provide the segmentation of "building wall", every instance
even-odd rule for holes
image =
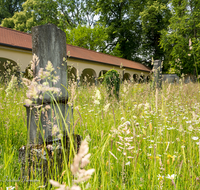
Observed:
[[[6,58],[12,60],[17,63],[18,63],[21,69],[21,71],[25,71],[26,68],[32,59],[32,53],[31,51],[23,50],[15,48],[12,48],[4,46],[0,46],[0,58]]]
[[[90,80],[94,80],[94,78],[97,78],[103,73],[103,74],[107,71],[111,69],[114,69],[118,71],[121,75],[122,77],[122,73],[127,77],[123,78],[126,79],[130,76],[132,78],[135,73],[138,77],[142,75],[143,75],[145,79],[149,74],[148,72],[143,72],[143,71],[126,68],[121,68],[116,66],[89,61],[78,59],[71,58],[69,57],[67,61],[68,67],[68,68],[72,67],[74,75],[78,78],[84,78],[84,76],[82,75],[95,77]],[[6,58],[12,60],[17,63],[18,63],[20,67],[22,72],[25,71],[26,68],[32,59],[32,52],[27,50],[23,50],[4,46],[0,46],[0,58]],[[71,74],[68,75],[71,76]]]
[[[149,74],[149,72],[146,72],[138,70],[131,69],[127,68],[121,68],[116,66],[105,64],[99,63],[88,61],[82,60],[71,58],[69,58],[67,62],[68,66],[73,67],[76,69],[79,76],[80,77],[84,69],[92,69],[95,73],[95,77],[99,77],[103,71],[107,71],[111,69],[115,69],[116,70],[121,74],[126,74],[126,73],[130,75],[131,78],[135,74],[139,75],[137,76],[144,75],[146,78]]]

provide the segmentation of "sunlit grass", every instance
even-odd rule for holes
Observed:
[[[88,181],[79,186],[83,189],[131,189],[200,189],[200,172],[199,168],[200,160],[200,149],[199,145],[200,131],[200,107],[199,84],[190,83],[186,84],[172,85],[164,84],[162,89],[156,97],[156,93],[150,86],[150,84],[130,84],[126,83],[121,85],[119,101],[108,97],[104,86],[81,87],[77,88],[69,85],[69,104],[73,103],[74,113],[75,134],[81,135],[83,139],[88,139],[91,154],[89,168],[94,168],[95,172]],[[43,185],[41,181],[28,183],[27,182],[17,181],[21,172],[18,160],[18,151],[21,146],[27,144],[27,140],[26,111],[24,105],[25,93],[25,89],[17,89],[6,96],[5,88],[3,85],[0,91],[0,172],[0,186],[3,190],[10,186],[18,186],[18,189],[35,189]],[[64,173],[62,177],[58,176],[54,179],[61,183],[65,182],[68,186],[69,180]],[[50,184],[46,189],[51,189]],[[70,182],[74,177],[70,176]],[[9,180],[15,180],[15,182]]]

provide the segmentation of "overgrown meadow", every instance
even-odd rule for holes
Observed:
[[[127,189],[133,190],[146,189],[200,189],[200,172],[199,168],[200,160],[200,117],[199,113],[200,109],[200,88],[199,84],[190,83],[186,84],[163,84],[162,90],[158,91],[152,89],[150,84],[135,84],[126,82],[120,86],[119,100],[113,97],[108,96],[104,85],[78,87],[69,83],[68,89],[69,95],[69,106],[73,105],[74,115],[74,121],[73,125],[75,134],[81,135],[82,139],[86,139],[89,146],[90,162],[85,169],[96,169],[89,179],[76,184],[82,189],[100,190],[101,189],[110,190]],[[23,106],[27,88],[23,87],[19,88],[14,85],[9,87],[1,84],[0,94],[0,189],[31,189],[57,189],[48,183],[45,188],[43,183],[39,177],[28,182],[19,179],[21,175],[21,167],[18,158],[18,151],[21,146],[27,144],[27,134],[26,111],[25,107]],[[70,167],[73,162],[73,154],[71,154],[72,159],[64,165],[61,173],[52,173],[49,178],[71,187],[74,179]],[[59,189],[65,189],[63,186]]]

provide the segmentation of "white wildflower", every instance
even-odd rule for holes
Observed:
[[[125,163],[125,165],[130,165],[130,160],[129,162]]]
[[[175,178],[176,174],[169,175],[169,174],[165,177],[172,180]]]
[[[164,178],[164,176],[159,174],[157,175],[158,179],[159,180],[165,179]]]
[[[104,111],[107,112],[110,105],[110,103],[106,104],[104,107]]]
[[[200,138],[196,137],[192,137],[193,140],[198,140]]]
[[[99,105],[100,104],[99,100],[94,100],[94,104]]]

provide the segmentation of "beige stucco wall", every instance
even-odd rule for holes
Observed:
[[[115,69],[120,73],[126,73],[130,74],[131,77],[133,77],[133,74],[137,74],[139,77],[142,73],[145,77],[149,75],[149,74],[150,73],[137,70],[126,68],[122,68],[115,66],[105,64],[94,62],[77,59],[71,58],[69,58],[67,62],[68,66],[70,66],[75,67],[78,71],[78,75],[81,76],[83,70],[86,69],[93,69],[95,73],[95,77],[99,77],[99,73],[103,70],[105,70],[107,71],[111,69]],[[0,46],[0,57],[10,59],[14,61],[20,65],[21,71],[25,71],[25,69],[28,65],[32,59],[32,52],[27,50],[22,50],[20,49],[3,46]]]
[[[12,48],[4,46],[0,46],[0,57],[3,58],[11,59],[12,60],[19,64],[19,65],[21,69],[21,71],[25,71],[25,69],[28,65],[30,62],[32,58],[32,53],[31,51],[23,50],[15,48]]]
[[[88,61],[82,60],[71,58],[69,58],[67,62],[68,66],[70,66],[74,67],[78,70],[79,76],[80,76],[83,70],[89,68],[93,69],[95,71],[96,75],[96,77],[99,77],[99,73],[103,70],[109,71],[107,70],[114,69],[118,71],[118,72],[122,74],[122,72],[130,74],[131,78],[133,75],[133,74],[137,74],[139,77],[142,73],[144,76],[148,76],[149,74],[149,72],[146,72],[132,69],[126,68],[122,68],[115,66],[99,63]]]

